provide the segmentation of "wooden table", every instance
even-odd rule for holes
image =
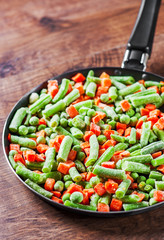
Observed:
[[[13,106],[26,92],[43,81],[68,70],[86,67],[101,66],[120,66],[122,61],[125,48],[136,18],[140,3],[140,1],[136,0],[131,1],[127,0],[86,0],[82,1],[74,0],[67,0],[63,1],[57,0],[48,0],[44,1],[38,0],[33,1],[25,0],[1,0],[0,17],[1,15],[0,30],[0,91],[1,95],[0,114],[0,120],[1,132],[6,117]],[[2,152],[1,154],[0,167],[1,190],[0,195],[0,239],[11,240],[19,240],[52,239],[56,240],[71,239],[123,239],[164,239],[164,227],[163,223],[164,211],[164,207],[148,213],[124,218],[108,219],[94,218],[76,215],[61,211],[50,206],[41,200],[26,188],[14,175],[9,168]],[[161,7],[158,22],[152,55],[148,65],[147,70],[164,76],[164,2]]]

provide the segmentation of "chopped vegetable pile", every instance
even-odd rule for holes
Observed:
[[[10,143],[9,160],[18,175],[24,179],[26,184],[42,195],[56,202],[69,207],[93,211],[105,212],[114,211],[126,211],[146,207],[164,201],[164,114],[159,109],[164,103],[164,82],[147,81],[141,80],[136,82],[132,76],[110,76],[104,72],[98,78],[91,69],[86,77],[78,72],[71,80],[64,78],[59,86],[57,80],[48,80],[47,89],[42,89],[39,94],[34,91],[29,97],[29,106],[17,110],[9,126],[10,131],[8,138]]]

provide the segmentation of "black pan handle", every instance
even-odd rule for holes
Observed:
[[[157,19],[158,14],[161,2],[161,0],[142,0],[142,1],[139,12],[137,17],[136,22],[129,40],[127,46],[121,68],[127,68],[141,70],[145,71],[147,61],[150,57],[152,48],[153,41],[155,30]]]

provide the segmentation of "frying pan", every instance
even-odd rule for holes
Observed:
[[[52,78],[58,80],[59,84],[64,77],[69,79],[77,73],[80,72],[86,76],[89,70],[91,69],[95,72],[95,76],[99,76],[104,71],[110,75],[120,75],[124,76],[131,75],[137,80],[143,79],[157,81],[157,82],[164,81],[164,78],[161,76],[146,72],[145,72],[147,60],[150,58],[152,47],[155,29],[158,14],[160,6],[161,0],[143,0],[142,2],[136,22],[129,40],[127,46],[121,68],[119,67],[105,67],[91,68],[79,69],[75,71],[68,72]],[[164,206],[164,202],[159,203],[145,208],[137,209],[125,212],[125,211],[102,213],[104,212],[95,212],[77,209],[71,208],[61,204],[55,202],[50,199],[46,198],[38,193],[27,185],[15,172],[11,166],[8,158],[9,148],[9,143],[7,138],[9,131],[9,125],[13,116],[17,109],[23,106],[27,106],[28,102],[29,95],[33,92],[39,92],[43,88],[47,87],[47,80],[33,89],[20,99],[13,108],[10,113],[5,123],[3,131],[3,135],[2,139],[4,152],[6,159],[10,167],[19,180],[27,187],[33,192],[41,198],[46,201],[50,204],[61,209],[76,213],[79,213],[91,216],[100,217],[108,217],[125,216],[142,213],[143,212],[152,210],[161,206]]]

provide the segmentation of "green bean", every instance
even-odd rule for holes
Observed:
[[[91,136],[89,140],[90,146],[90,152],[89,157],[86,163],[84,164],[88,167],[89,166],[91,166],[97,161],[99,150],[99,143],[98,143],[96,135],[95,134]]]
[[[155,188],[158,190],[164,191],[164,181],[155,181]]]
[[[73,118],[72,123],[72,125],[76,128],[83,129],[85,127],[85,123],[79,116],[78,114],[77,116]]]
[[[115,129],[116,123],[117,122],[113,120],[111,121],[106,122],[111,126],[112,129]]]
[[[73,89],[68,95],[67,94],[63,100],[63,101],[67,107],[68,105],[69,107],[70,103],[71,103],[77,99],[79,96],[80,98],[80,94],[78,90],[79,89]]]
[[[71,202],[76,203],[81,203],[83,200],[83,194],[80,192],[73,192],[70,197]]]
[[[17,164],[14,159],[14,155],[18,153],[16,150],[10,150],[9,155],[9,160],[14,170],[16,169],[18,165]]]
[[[125,211],[134,210],[132,209],[137,209],[141,208],[148,207],[149,203],[148,205],[148,202],[144,201],[137,203],[125,203],[123,204],[123,208]]]
[[[151,206],[155,204],[158,203],[154,198],[150,198],[149,203],[150,207]]]
[[[144,189],[146,185],[147,184],[143,181],[138,184],[138,189],[142,191],[146,191]]]
[[[59,112],[59,111],[63,111],[66,105],[64,101],[65,100],[61,100],[59,101],[50,107],[42,111],[43,114],[46,118],[51,116]]]
[[[142,155],[147,154],[152,154],[153,153],[164,149],[164,142],[162,141],[156,141],[158,142],[154,142],[148,145],[141,149],[141,153]]]
[[[118,187],[118,188],[115,193],[117,198],[123,198],[125,195],[131,183],[131,180],[130,179],[127,179],[123,180],[119,186]]]
[[[71,149],[71,146],[73,141],[71,137],[69,136],[65,136],[60,146],[60,148],[57,156],[57,160],[58,162],[65,161],[63,162],[67,161],[68,155]]]
[[[70,80],[69,80],[65,78],[64,79],[63,77],[62,82],[60,86],[60,88],[58,92],[53,99],[52,102],[55,103],[62,99],[63,99],[67,92],[69,87]]]
[[[92,206],[96,208],[97,208],[98,202],[100,198],[100,196],[96,193],[92,195],[90,199],[91,199],[90,202],[90,206]]]
[[[29,107],[29,109],[32,115],[33,114],[34,114],[39,111],[39,110],[44,108],[52,99],[50,95],[49,94],[45,94],[45,95],[41,97]]]
[[[93,82],[97,84],[101,84],[101,79],[97,77],[92,76],[88,76],[88,80],[91,82]]]
[[[28,179],[24,182],[29,186],[31,186],[29,187],[35,190],[35,191],[44,196],[48,198],[51,198],[53,195],[54,194],[44,189],[34,182],[29,179]]]
[[[106,112],[107,117],[109,117],[113,120],[118,120],[118,116],[115,112],[112,107],[107,106],[104,108],[105,114]]]
[[[138,173],[134,173],[136,172],[132,173],[131,172],[131,177],[135,180],[139,177]]]
[[[92,70],[91,69],[88,73],[87,78],[86,76],[86,81],[84,85],[84,89],[85,91],[90,82],[88,78],[91,76],[94,76],[94,71]]]
[[[100,177],[108,178],[119,179],[125,179],[126,177],[125,171],[123,170],[115,169],[111,169],[99,166],[98,164],[97,167],[96,165],[93,171],[93,173],[99,176]]]
[[[159,94],[150,94],[152,95],[148,95],[134,98],[131,99],[132,104],[134,107],[138,107],[138,106],[150,103],[155,103],[161,101],[161,96],[160,98]]]
[[[130,122],[131,127],[132,126],[136,126],[138,120],[136,116],[132,116],[134,117],[131,117]]]
[[[58,114],[56,114],[51,118],[50,123],[50,127],[57,127],[59,124],[60,119]]]
[[[16,171],[16,173],[24,179],[28,179],[28,178],[34,182],[36,183],[40,183],[42,179],[41,174],[36,173],[30,170],[23,166],[17,166]]]
[[[83,133],[80,129],[73,127],[69,129],[71,130],[70,131],[74,137],[78,139],[82,139],[83,135]]]
[[[149,143],[155,142],[157,140],[157,136],[154,134],[152,130],[150,130]]]
[[[116,87],[112,86],[111,88],[110,86],[108,93],[109,91],[109,98],[113,101],[115,101],[116,100],[118,96]]]
[[[130,109],[125,113],[130,117],[134,116],[135,112],[133,109]]]
[[[29,110],[28,108],[27,112],[27,115],[25,120],[24,125],[27,126],[29,125],[29,121],[32,115],[31,116],[31,112],[28,112]]]
[[[60,126],[59,126],[54,130],[60,135],[70,136],[72,138],[74,146],[75,145],[80,145],[80,141],[76,139],[76,138],[72,136],[72,134]]]
[[[122,198],[120,200],[124,203],[136,203],[140,200],[139,196],[135,194],[130,194],[132,195],[126,195]]]
[[[85,172],[86,171],[85,167],[81,161],[77,160],[75,161],[75,165],[78,171],[81,172]]]
[[[128,144],[126,143],[119,143],[114,146],[115,151],[117,151],[124,150],[128,148]]]
[[[126,150],[129,151],[131,153],[137,150],[141,149],[141,145],[140,144],[136,144],[131,147]]]
[[[82,178],[82,177],[79,173],[75,167],[71,167],[69,170],[69,173],[73,181],[78,182],[80,182]]]
[[[150,163],[151,162],[153,158],[152,158],[151,154],[146,154],[148,155],[142,155],[126,157],[121,161],[123,162],[128,161],[132,162],[145,163]]]
[[[163,130],[159,130],[157,126],[154,125],[153,128],[154,133],[157,135],[158,139],[163,141],[164,143],[164,131]]]
[[[151,178],[149,178],[146,180],[146,184],[151,185],[153,187],[155,187],[155,179]]]
[[[154,188],[150,185],[148,184],[146,184],[145,188],[144,186],[144,191],[149,192]]]
[[[130,171],[144,174],[149,174],[150,172],[150,166],[145,165],[141,163],[128,161],[124,161],[122,164],[122,169],[126,171]]]
[[[90,117],[92,117],[96,115],[96,111],[93,109],[89,109],[87,112],[87,116]]]
[[[118,142],[124,143],[126,138],[122,136],[116,134],[112,134],[110,135],[112,139],[116,140]]]
[[[75,145],[75,147],[74,145],[72,149],[78,152],[79,152],[83,149],[79,146],[81,145]]]
[[[90,96],[91,97],[95,97],[96,90],[97,86],[96,83],[92,82],[91,81],[87,87],[86,91],[86,95]]]
[[[148,143],[149,137],[150,135],[151,121],[147,122],[144,122],[142,126],[142,132],[141,136],[140,141],[142,147],[146,146]]]
[[[132,127],[129,139],[129,143],[131,144],[135,144],[136,142],[136,130],[137,129],[133,128]]]
[[[26,160],[26,165],[28,169],[33,170],[42,170],[44,163],[45,162],[31,162]]]
[[[80,204],[71,202],[72,201],[67,200],[63,203],[65,204],[63,205],[74,208],[81,209],[89,211],[96,211],[97,209],[97,208],[93,206]]]
[[[136,156],[141,155],[141,149],[137,149],[139,150],[136,150],[132,152],[131,152],[130,156]]]
[[[114,147],[110,146],[112,147],[110,147],[101,155],[99,159],[95,162],[94,167],[98,165],[100,165],[104,162],[106,162],[110,160],[114,153]]]
[[[23,147],[34,148],[36,147],[36,142],[34,140],[27,138],[17,136],[13,135],[11,135],[11,143],[19,144],[19,145]]]
[[[156,92],[156,90],[154,89],[150,89],[136,93],[130,94],[132,95],[128,95],[124,98],[131,101],[133,98],[145,96],[152,94],[155,94]]]
[[[161,87],[161,84],[160,83],[155,81],[152,81],[148,80],[150,81],[145,81],[145,86],[146,88],[154,86]]]
[[[79,114],[85,116],[87,115],[88,110],[91,110],[89,108],[85,107],[81,107],[79,110]]]
[[[126,85],[113,79],[112,82],[112,83],[116,88],[120,90],[127,87],[126,86]]]
[[[137,81],[137,83],[135,83],[127,87],[120,90],[119,91],[119,95],[124,96],[128,95],[137,91],[140,90],[141,86],[141,83],[140,85]]]
[[[111,195],[107,193],[101,197],[98,201],[98,203],[102,203],[108,205],[109,205],[111,199]]]
[[[46,159],[44,163],[44,165],[42,169],[42,172],[45,173],[51,172],[55,159],[55,155],[56,153],[55,148],[52,147],[50,148],[46,151]]]
[[[60,172],[56,171],[52,171],[54,172],[51,172],[39,174],[41,177],[41,178],[38,183],[39,184],[44,184],[46,182],[47,178],[51,178],[55,179],[55,181],[61,180],[62,176]]]
[[[27,113],[27,112],[26,108],[22,107],[23,108],[18,109],[14,115],[14,117],[13,117],[11,122],[9,126],[9,130],[14,133],[16,133],[18,130],[19,126],[21,126],[22,122],[25,117]]]
[[[132,76],[110,76],[111,81],[112,80],[115,80],[122,83],[127,85],[132,84],[136,81],[135,80]]]
[[[164,154],[154,159],[152,159],[151,163],[154,167],[164,164]]]
[[[156,190],[157,189],[152,189],[149,193],[150,198],[153,198],[154,194],[154,193]]]
[[[137,179],[137,183],[139,183],[143,181],[146,182],[146,177],[144,176],[139,176]]]
[[[92,107],[93,101],[91,100],[88,100],[84,101],[74,104],[74,108],[75,107],[78,112],[81,107],[93,108]]]
[[[151,171],[149,177],[150,178],[154,179],[158,181],[161,181],[162,179],[163,174],[157,171]]]
[[[65,193],[62,197],[62,201],[65,202],[66,200],[70,200],[70,198],[71,194],[69,193]]]

